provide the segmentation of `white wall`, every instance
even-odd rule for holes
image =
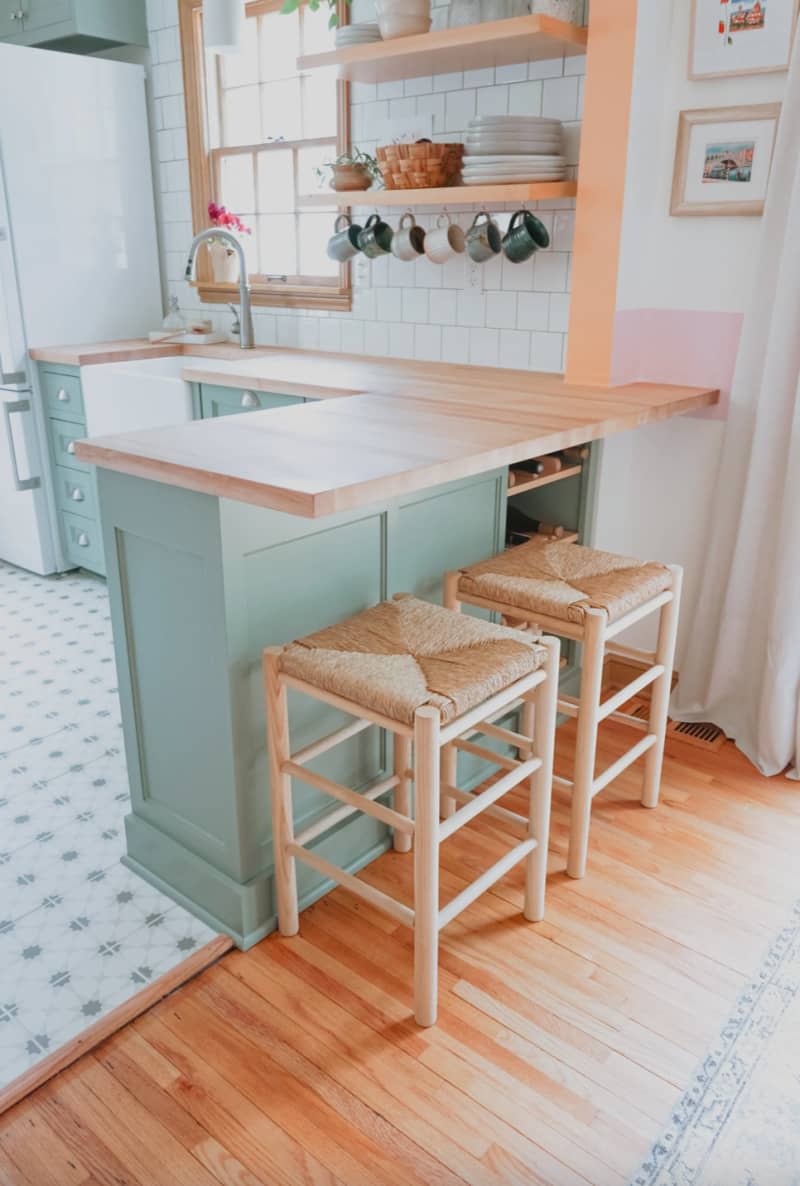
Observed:
[[[674,217],[669,214],[678,114],[683,109],[724,106],[781,100],[787,74],[688,81],[689,0],[640,0],[617,307],[619,319],[632,309],[694,310],[700,326],[707,319],[707,333],[713,335],[720,324],[714,315],[746,313],[763,224],[759,217]],[[724,429],[724,420],[689,416],[607,440],[599,488],[596,536],[598,547],[684,565],[685,589],[678,649],[678,664],[687,644],[702,573],[702,564],[715,510],[726,495],[715,486]],[[698,360],[696,374],[689,373],[684,381],[716,386],[716,381]],[[652,628],[647,624],[629,635],[634,646],[652,642]],[[665,381],[669,376],[645,365],[637,377]]]
[[[351,314],[261,309],[253,311],[256,343],[414,358],[559,371],[563,369],[570,284],[574,199],[539,204],[533,207],[551,231],[552,247],[521,266],[499,261],[470,269],[462,256],[440,268],[424,260],[406,264],[389,257],[354,267],[354,302]],[[554,114],[568,123],[571,160],[577,161],[585,57],[578,57],[352,88],[352,139],[363,148],[374,148],[377,121],[394,115],[433,114],[435,140],[460,139],[471,116],[481,113]],[[177,294],[183,310],[216,317],[219,329],[228,329],[232,318],[225,308],[201,304],[183,278],[187,248],[192,236],[185,123],[176,0],[146,0],[151,46],[158,198],[161,212],[162,263],[169,292]],[[474,212],[451,212],[465,228]],[[420,214],[419,221],[430,225],[435,214]]]

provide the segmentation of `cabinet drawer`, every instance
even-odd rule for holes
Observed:
[[[64,548],[68,560],[76,565],[104,575],[105,571],[104,558],[100,526],[96,520],[89,520],[62,510],[61,514]]]
[[[275,394],[206,384],[202,384],[200,390],[200,402],[202,418],[211,418],[228,415],[238,414],[249,411],[264,410],[304,403],[303,397]]]
[[[24,31],[31,31],[43,29],[54,24],[67,21],[72,18],[72,0],[25,0],[16,6],[24,10]]]
[[[40,373],[45,405],[48,413],[61,419],[83,421],[85,417],[80,377],[43,369]]]
[[[92,519],[98,516],[94,490],[94,480],[92,475],[57,465],[54,469],[54,480],[56,500],[59,507],[66,512]]]
[[[89,467],[74,456],[74,447],[75,441],[85,438],[86,434],[85,424],[76,422],[72,423],[54,418],[50,418],[48,424],[53,450],[53,458],[56,466],[65,466],[88,473]]]

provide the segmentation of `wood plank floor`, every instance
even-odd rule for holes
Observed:
[[[799,890],[800,787],[782,778],[763,780],[730,744],[717,755],[670,741],[660,810],[649,813],[637,804],[638,772],[628,770],[595,804],[588,876],[577,883],[565,877],[566,802],[556,794],[546,922],[532,927],[521,919],[521,869],[514,871],[442,934],[440,1024],[422,1032],[410,1018],[411,934],[340,889],[302,914],[301,935],[288,941],[273,936],[248,953],[232,953],[0,1118],[0,1182],[5,1186],[338,1186],[624,1186],[785,917]],[[507,838],[498,824],[480,821],[448,841],[443,850],[443,894],[448,897],[499,855]],[[412,859],[389,852],[363,874],[374,884],[409,896]],[[614,760],[630,736],[612,724],[604,732],[600,761]],[[569,725],[558,734],[562,760],[572,744]]]

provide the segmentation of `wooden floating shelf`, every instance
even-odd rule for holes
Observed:
[[[561,536],[552,536],[546,533],[534,532],[513,532],[514,535],[523,536],[528,540],[539,539],[545,539],[554,542],[562,543],[577,542],[579,537],[577,532],[566,532]],[[521,545],[512,545],[505,551],[512,550],[516,546]]]
[[[527,15],[512,18],[347,47],[324,53],[299,57],[297,65],[300,72],[323,68],[336,68],[340,78],[359,82],[381,82],[545,59],[585,54],[587,45],[587,29],[545,15]]]
[[[555,182],[534,182],[472,186],[455,186],[425,189],[375,190],[321,193],[298,197],[298,207],[312,206],[342,209],[367,207],[372,209],[429,205],[434,206],[536,201],[557,198],[574,197],[577,193],[577,181],[559,181]]]
[[[565,479],[579,475],[582,471],[582,467],[578,465],[566,467],[554,473],[542,475],[532,475],[530,480],[513,485],[509,484],[508,489],[508,497],[513,496]]]

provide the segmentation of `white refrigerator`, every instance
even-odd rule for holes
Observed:
[[[63,568],[50,479],[41,400],[36,385],[36,369],[27,357],[29,348],[140,337],[161,323],[162,309],[144,73],[142,66],[0,43],[0,403],[0,558],[43,575]]]

